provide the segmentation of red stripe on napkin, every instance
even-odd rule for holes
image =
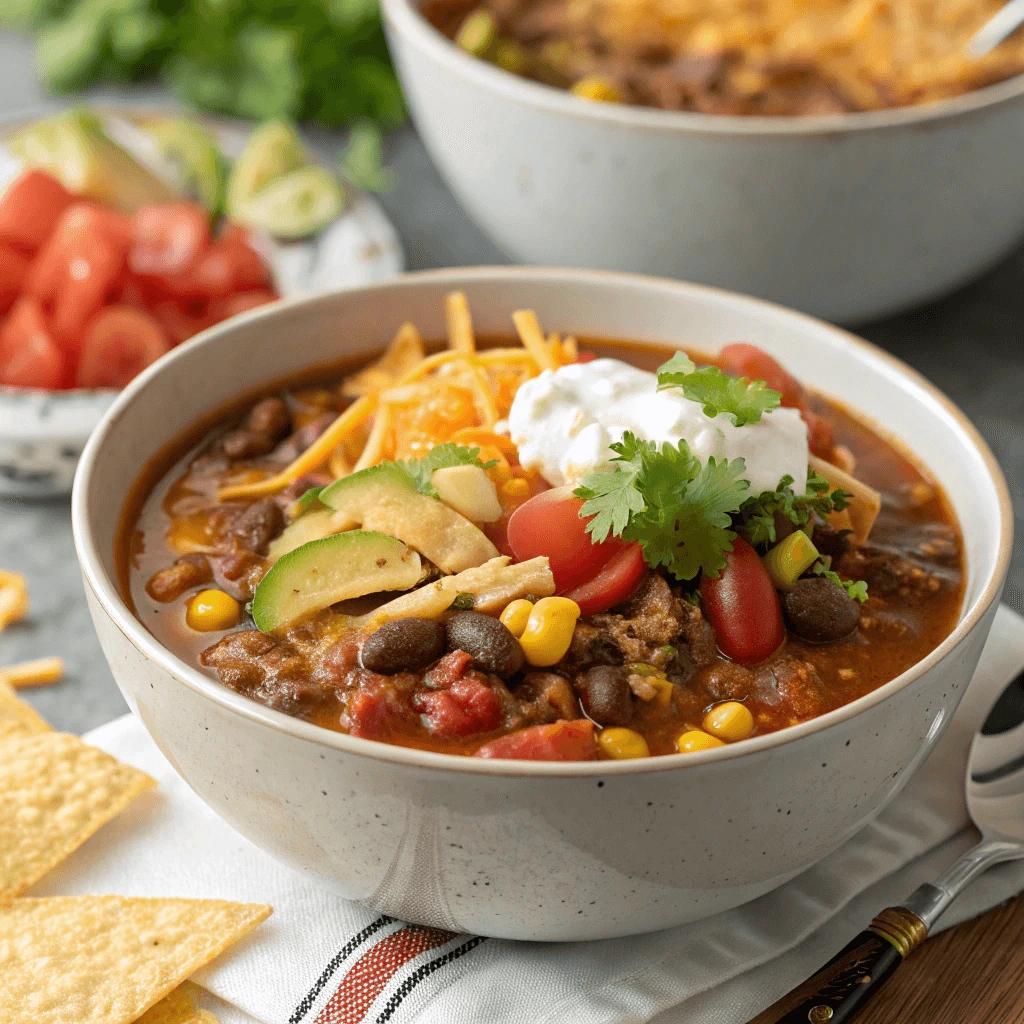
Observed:
[[[456,937],[454,933],[425,927],[410,925],[388,936],[361,956],[348,971],[338,988],[316,1017],[313,1024],[360,1024],[369,1008],[401,967],[420,954],[449,942]]]

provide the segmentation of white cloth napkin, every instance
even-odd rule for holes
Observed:
[[[246,940],[195,976],[223,1024],[520,1024],[683,1024],[742,1024],[820,966],[881,910],[936,875],[975,840],[967,822],[962,790],[969,741],[1005,685],[1024,667],[1024,619],[1001,607],[980,666],[946,735],[910,784],[876,820],[834,854],[783,887],[747,905],[695,924],[636,938],[558,945],[493,940],[406,926],[320,890],[260,852],[212,813],[173,772],[137,721],[128,715],[87,735],[88,741],[151,773],[160,782],[32,890],[33,895],[97,893],[225,898],[272,903],[275,914]],[[973,884],[941,922],[946,927],[976,915],[1024,890],[1024,863],[995,869]]]

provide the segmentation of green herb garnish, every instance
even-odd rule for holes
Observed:
[[[411,478],[419,492],[432,497],[439,498],[439,494],[432,484],[431,479],[434,472],[439,469],[463,465],[474,465],[487,470],[496,464],[495,460],[481,462],[479,458],[480,452],[479,447],[467,447],[450,442],[446,442],[435,447],[424,457],[420,459],[396,462]]]
[[[843,588],[849,597],[862,603],[868,599],[868,587],[866,582],[862,580],[855,581],[845,580],[820,561],[812,565],[811,572],[815,575],[823,577]]]
[[[781,479],[776,491],[766,491],[747,499],[742,505],[736,525],[736,530],[754,546],[776,542],[776,515],[791,522],[798,528],[804,528],[810,521],[813,512],[825,519],[832,511],[840,511],[847,507],[848,499],[853,496],[839,488],[830,491],[830,483],[809,467],[806,491],[801,495],[796,494],[792,488],[793,478],[787,474]]]
[[[718,368],[711,366],[698,369],[685,353],[678,352],[657,370],[658,391],[678,387],[688,399],[701,403],[706,416],[727,415],[737,427],[758,423],[763,413],[768,413],[781,404],[781,394],[768,388],[764,381],[749,381],[743,378],[731,377]]]
[[[589,473],[574,493],[585,500],[580,513],[584,517],[593,517],[586,527],[595,543],[603,542],[610,534],[640,543],[649,566],[664,566],[679,580],[693,579],[702,571],[714,577],[721,570],[736,534],[730,529],[733,514],[739,511],[749,487],[743,459],[716,461],[712,456],[703,466],[682,440],[676,446],[643,441],[627,430],[622,440],[609,446],[616,454],[611,469]]]
[[[453,601],[451,607],[460,610],[472,610],[475,605],[475,596],[471,593],[458,593]]]

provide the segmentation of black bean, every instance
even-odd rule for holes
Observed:
[[[622,666],[600,665],[590,669],[576,679],[576,686],[580,693],[583,706],[589,717],[601,726],[623,726],[629,723],[633,715],[633,698],[628,683],[628,673]]]
[[[842,587],[823,577],[799,579],[793,589],[784,595],[782,602],[786,620],[790,629],[800,637],[811,642],[824,643],[838,640],[850,634],[858,625],[860,614],[860,605],[847,595]]]
[[[522,667],[525,657],[519,642],[503,623],[491,616],[473,611],[460,611],[453,615],[447,622],[447,647],[449,651],[461,650],[470,655],[478,668],[503,678],[509,678]]]
[[[390,675],[403,671],[413,671],[425,668],[444,654],[445,646],[445,628],[443,624],[432,620],[420,618],[403,618],[387,622],[366,638],[362,645],[360,658],[363,668],[381,674]]]

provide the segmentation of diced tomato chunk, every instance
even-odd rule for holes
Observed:
[[[36,252],[48,238],[59,218],[76,199],[55,178],[39,170],[28,170],[11,183],[0,199],[0,239],[32,253]]]
[[[150,308],[150,313],[161,325],[171,345],[175,346],[191,338],[216,322],[212,317],[201,311],[193,312],[187,308],[189,304],[169,299],[154,302]]]
[[[409,708],[402,695],[395,690],[388,680],[366,673],[367,679],[348,699],[342,721],[352,735],[364,738],[375,739],[384,737],[393,723],[397,724],[404,720],[409,713]]]
[[[180,298],[201,299],[220,299],[237,292],[264,290],[269,287],[270,282],[268,269],[256,252],[235,232],[230,233],[213,241],[193,266],[178,274],[161,275],[155,280],[169,295]]]
[[[576,362],[582,364],[588,363],[598,358],[595,352],[587,350],[581,350],[578,354]]]
[[[499,698],[492,687],[472,676],[465,676],[454,681],[447,689],[434,691],[419,691],[412,697],[412,706],[421,713],[426,730],[435,736],[456,737],[493,731],[501,724],[501,706]]]
[[[182,273],[192,266],[209,245],[210,237],[208,214],[200,206],[189,203],[171,203],[143,207],[132,217],[132,241],[129,257],[129,267],[134,273],[142,275],[169,275]]]
[[[6,313],[12,306],[23,288],[29,267],[29,259],[12,246],[0,241],[0,315]]]
[[[140,372],[166,352],[169,346],[159,324],[150,316],[142,311],[123,305],[112,305],[103,309],[89,325],[81,351],[75,385],[82,388],[124,387]]]
[[[474,757],[551,761],[581,761],[597,759],[597,750],[593,724],[588,718],[529,727],[488,742],[476,750]]]
[[[76,203],[65,211],[31,268],[26,283],[26,290],[38,300],[49,314],[54,336],[64,349],[75,353],[81,346],[81,335],[86,323],[110,295],[118,289],[125,270],[130,239],[130,226],[127,218],[111,210],[90,203]]]
[[[208,308],[211,322],[218,323],[229,318],[278,300],[277,296],[271,291],[264,289],[241,292],[211,301]]]
[[[808,442],[810,453],[826,460],[831,458],[834,446],[834,426],[832,420],[811,410],[806,404],[801,404],[801,415],[807,425],[808,431]]]
[[[728,372],[752,381],[764,381],[769,388],[780,393],[782,397],[781,403],[782,407],[799,407],[803,396],[803,387],[776,359],[756,346],[746,343],[732,343],[722,348],[719,358],[723,368]]]
[[[0,384],[12,386],[48,389],[61,388],[64,383],[64,363],[61,352],[51,336],[39,303],[29,296],[23,296],[15,305],[0,330]]]

